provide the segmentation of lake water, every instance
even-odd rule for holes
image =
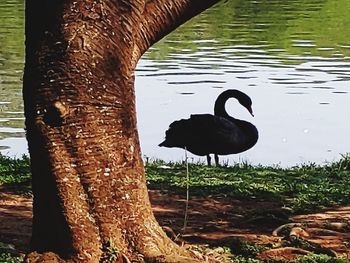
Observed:
[[[245,92],[252,98],[255,117],[251,117],[235,100],[228,100],[227,110],[232,116],[250,121],[259,128],[260,138],[255,147],[241,154],[220,157],[222,161],[230,163],[244,161],[254,164],[290,166],[311,162],[321,164],[339,159],[341,155],[350,152],[350,116],[350,15],[350,0],[274,0],[270,1],[254,0],[229,0],[218,4],[180,28],[151,48],[140,61],[137,70],[136,85],[138,124],[143,156],[177,161],[184,159],[184,151],[180,149],[158,148],[158,144],[163,140],[165,130],[172,121],[188,117],[193,113],[213,113],[213,106],[216,98],[224,89],[235,88]],[[3,154],[19,156],[28,151],[24,135],[23,106],[21,92],[24,53],[23,0],[6,0],[0,2],[0,149]],[[193,162],[206,159],[191,155]]]

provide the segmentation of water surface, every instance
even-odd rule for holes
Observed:
[[[350,151],[350,119],[349,115],[350,67],[350,17],[347,13],[350,8],[350,0],[295,0],[287,1],[279,0],[269,1],[231,0],[220,3],[181,27],[151,48],[140,61],[137,70],[136,84],[138,123],[143,155],[152,158],[159,158],[167,160],[183,160],[185,151],[178,149],[159,148],[157,145],[163,140],[165,131],[170,123],[175,120],[188,117],[193,113],[212,113],[215,100],[219,93],[226,89],[235,88],[246,93],[253,99],[254,119],[232,99],[227,102],[228,111],[235,117],[248,120],[258,127],[260,134],[260,139],[255,147],[242,154],[222,157],[224,162],[247,161],[254,164],[277,164],[288,166],[306,162],[322,163],[339,159],[340,155]],[[27,151],[23,127],[23,105],[21,95],[21,82],[23,67],[23,3],[19,0],[7,0],[0,5],[0,146],[4,154],[19,155]],[[205,159],[190,155],[194,161]]]

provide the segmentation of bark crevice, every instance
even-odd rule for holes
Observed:
[[[62,125],[66,118],[69,113],[69,111],[68,107],[64,106],[65,105],[58,101],[57,101],[53,103],[53,105],[44,110],[44,122],[48,125],[52,127],[57,127]]]

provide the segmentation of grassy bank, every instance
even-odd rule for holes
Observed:
[[[279,201],[285,206],[290,207],[295,212],[304,212],[331,206],[350,203],[350,155],[347,155],[337,162],[322,166],[313,164],[297,166],[290,168],[285,168],[266,166],[254,166],[247,164],[237,164],[232,166],[218,167],[208,167],[203,164],[189,164],[189,183],[192,195],[227,195],[239,198]],[[161,188],[173,191],[182,191],[186,186],[186,168],[184,164],[178,163],[166,163],[162,161],[154,161],[146,164],[146,172],[149,188]],[[16,159],[0,155],[0,186],[9,188],[18,193],[30,193],[30,170],[29,165],[30,161],[28,157]]]
[[[146,164],[146,171],[148,187],[152,189],[162,189],[167,191],[183,193],[188,182],[191,196],[228,196],[243,200],[260,200],[277,202],[282,206],[289,209],[293,213],[314,211],[337,205],[350,204],[350,155],[344,156],[340,161],[321,166],[312,164],[298,166],[290,168],[285,168],[265,166],[254,166],[247,164],[237,164],[232,166],[218,167],[208,167],[203,164],[189,164],[189,181],[186,180],[186,168],[184,164],[178,163],[166,163],[162,161],[154,161]],[[15,159],[0,155],[0,189],[5,189],[20,194],[31,195],[30,183],[30,170],[29,166],[30,160],[26,157]],[[260,262],[253,257],[259,247],[252,244],[246,244],[242,251],[249,251],[235,257],[233,262]],[[347,262],[324,255],[309,255],[296,262]],[[19,262],[20,258],[13,258],[5,248],[6,244],[2,246],[0,241],[0,262]]]
[[[190,178],[189,183],[192,195],[218,195],[223,194],[239,198],[264,200],[279,201],[285,206],[289,207],[295,212],[302,212],[316,210],[330,206],[350,203],[350,156],[344,156],[340,161],[323,166],[316,165],[312,164],[299,166],[284,169],[279,167],[254,166],[246,164],[237,164],[233,166],[221,167],[210,167],[200,164],[190,164],[189,167]],[[149,187],[157,188],[161,187],[169,189],[173,191],[180,190],[186,186],[186,170],[183,164],[175,163],[165,163],[161,161],[156,161],[146,165],[146,170]]]
[[[31,185],[30,161],[26,155],[21,158],[13,158],[5,156],[0,154],[0,189],[3,188],[9,189],[17,193],[22,194],[31,194],[31,188],[30,183]]]

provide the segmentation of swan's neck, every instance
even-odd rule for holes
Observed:
[[[214,115],[224,117],[231,117],[227,112],[225,108],[225,105],[228,99],[233,98],[234,98],[238,99],[240,95],[240,92],[235,90],[228,90],[220,94],[215,102],[214,111]]]

